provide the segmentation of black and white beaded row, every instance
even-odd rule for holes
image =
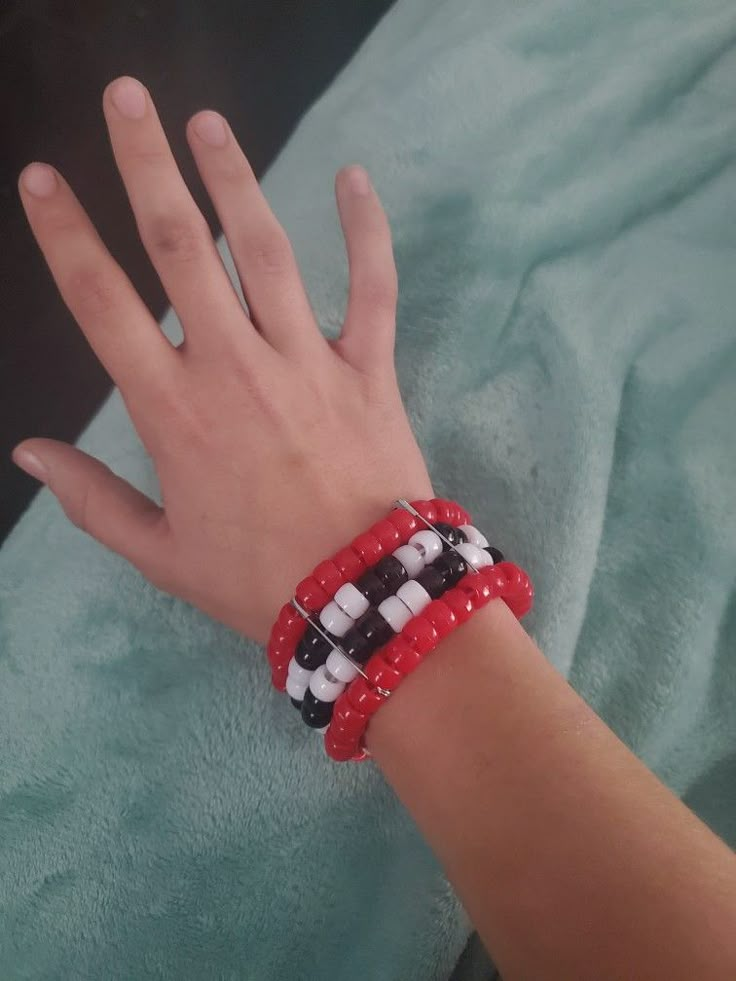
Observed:
[[[386,643],[429,603],[457,583],[471,567],[477,569],[504,560],[501,552],[489,545],[485,536],[472,525],[454,526],[438,522],[436,531],[428,529],[415,533],[406,545],[401,546],[352,584],[344,584],[318,616],[323,633],[309,625],[289,665],[286,690],[308,725],[321,731],[330,723],[334,703],[345,688],[360,672],[356,664],[365,664],[373,652]],[[323,632],[339,641],[341,651],[331,645]]]

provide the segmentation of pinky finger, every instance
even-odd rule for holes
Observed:
[[[390,227],[384,211],[364,169],[358,166],[350,166],[339,172],[336,181],[337,202],[348,254],[350,283],[347,312],[338,348],[347,361],[362,371],[383,371],[393,358],[397,296],[397,275],[393,255]]]
[[[114,473],[103,463],[73,446],[52,439],[34,438],[25,441],[15,447],[12,456],[17,465],[47,485],[56,497],[70,521],[105,546],[128,560],[156,585],[163,585],[170,562],[171,539],[165,513],[157,504]]]

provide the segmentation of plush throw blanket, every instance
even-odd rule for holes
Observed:
[[[398,360],[403,390],[439,492],[460,498],[499,545],[533,574],[539,597],[529,626],[551,660],[627,743],[718,832],[736,846],[736,448],[736,9],[730,0],[505,0],[399,0],[337,81],[304,119],[264,184],[293,241],[324,329],[337,329],[346,297],[346,266],[332,195],[333,172],[346,161],[366,163],[392,218],[401,282]],[[283,697],[270,690],[262,652],[182,603],[158,593],[135,572],[68,524],[49,492],[41,491],[0,552],[0,975],[4,981],[174,979],[425,981],[448,978],[468,938],[469,923],[412,823],[373,767],[331,765]],[[154,473],[114,393],[79,442],[154,495]]]

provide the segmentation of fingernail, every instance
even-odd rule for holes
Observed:
[[[350,187],[353,192],[359,195],[366,195],[370,192],[371,186],[367,172],[360,166],[351,166],[348,172],[348,182]]]
[[[12,454],[13,461],[23,470],[45,484],[48,476],[47,468],[39,458],[29,450],[21,448],[16,448]]]
[[[32,163],[23,171],[22,178],[22,182],[25,189],[34,196],[42,198],[51,196],[57,188],[58,184],[55,172],[49,165],[41,163]]]
[[[218,113],[211,111],[206,111],[198,115],[195,120],[193,126],[198,136],[207,144],[213,147],[220,147],[224,146],[227,138],[227,134],[223,118]]]
[[[136,79],[129,77],[123,77],[114,82],[111,91],[111,98],[118,111],[125,117],[131,119],[139,119],[144,116],[146,109],[146,94],[144,88]]]

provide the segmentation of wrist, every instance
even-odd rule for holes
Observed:
[[[430,728],[434,737],[440,738],[448,724],[448,712],[455,718],[462,718],[464,697],[470,688],[486,682],[492,685],[495,697],[503,698],[504,692],[514,682],[507,659],[509,651],[517,652],[523,640],[529,641],[528,636],[505,602],[496,598],[440,642],[438,646],[400,686],[373,717],[366,731],[366,746],[381,768],[390,765],[391,759],[403,754],[420,752],[422,756],[431,755],[427,742]]]

